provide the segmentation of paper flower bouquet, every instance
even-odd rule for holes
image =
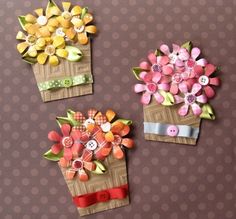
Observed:
[[[31,64],[32,64],[38,87],[41,93],[42,98],[44,102],[76,96],[84,95],[92,93],[92,87],[93,79],[91,69],[91,52],[89,34],[94,34],[98,31],[95,26],[90,24],[93,20],[93,16],[88,12],[88,8],[83,8],[77,5],[77,6],[72,7],[70,2],[62,2],[62,9],[58,7],[54,1],[49,0],[46,9],[40,8],[35,10],[34,13],[18,17],[22,30],[18,32],[16,38],[21,42],[17,45],[17,49],[22,56],[23,60]]]
[[[172,50],[166,45],[161,45],[160,49],[148,55],[148,61],[142,61],[138,67],[133,68],[133,72],[137,79],[142,82],[135,85],[134,90],[137,93],[142,93],[141,102],[144,107],[144,129],[145,139],[149,140],[170,142],[195,145],[198,138],[201,119],[215,119],[213,111],[208,102],[215,96],[215,92],[214,87],[220,85],[220,79],[216,76],[218,68],[213,65],[208,63],[206,59],[200,57],[200,49],[192,46],[192,42],[188,42],[180,46],[173,44]]]
[[[131,120],[115,119],[116,115],[114,111],[109,110],[104,114],[94,109],[90,109],[85,116],[80,112],[75,112],[69,109],[66,117],[57,117],[57,122],[60,127],[60,132],[54,131],[49,132],[48,139],[54,142],[50,150],[44,154],[44,158],[57,162],[62,172],[73,198],[73,200],[81,216],[90,214],[130,204],[129,203],[128,185],[126,163],[124,149],[133,147],[135,142],[130,138],[126,137],[130,131]]]

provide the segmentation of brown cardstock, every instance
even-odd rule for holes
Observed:
[[[200,127],[201,119],[193,114],[191,109],[189,109],[189,112],[187,116],[183,117],[178,114],[178,110],[180,106],[181,105],[165,106],[161,105],[156,102],[154,98],[153,97],[151,103],[143,108],[144,114],[144,121],[147,122],[160,123],[178,125],[186,125],[198,128]],[[146,140],[177,143],[181,144],[196,145],[197,139],[192,138],[180,137],[163,136],[155,134],[144,134]]]
[[[66,169],[59,166],[61,170],[66,182],[72,197],[82,195],[112,188],[119,187],[128,183],[127,174],[126,163],[125,159],[120,160],[114,159],[113,155],[109,155],[103,163],[106,167],[107,171],[105,174],[100,175],[89,173],[89,180],[85,182],[81,182],[76,176],[73,180],[67,180],[65,176]],[[129,205],[129,195],[125,199],[119,200],[118,199],[105,202],[98,203],[85,208],[77,208],[80,216],[83,216],[103,211],[124,206]]]
[[[83,58],[78,62],[71,62],[64,59],[60,59],[60,64],[57,66],[51,66],[48,62],[44,65],[36,64],[32,65],[33,70],[37,83],[39,83],[51,80],[60,79],[64,79],[65,77],[76,76],[82,74],[92,74],[91,67],[91,46],[90,42],[86,45],[78,45],[80,44],[72,45],[77,47],[81,50],[83,54]],[[67,88],[63,88],[51,90],[41,91],[41,96],[43,101],[45,102],[78,96],[90,94],[94,93],[93,92],[92,84],[86,84],[84,85],[80,85]]]

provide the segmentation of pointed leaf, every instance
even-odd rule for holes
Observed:
[[[88,7],[84,7],[82,10],[81,14],[81,18],[82,20],[88,11]]]
[[[48,151],[43,155],[45,159],[52,161],[59,161],[62,156],[63,158],[63,150],[58,154],[53,154],[51,150]]]
[[[115,121],[121,122],[126,125],[130,125],[128,126],[132,125],[132,120],[123,119],[119,119]]]
[[[57,117],[56,120],[58,124],[60,127],[64,124],[69,124],[73,126],[73,123],[69,118],[65,117]]]
[[[202,108],[202,115],[201,113],[200,118],[204,119],[215,120],[215,117],[214,112],[212,108],[209,104],[204,104]]]
[[[164,102],[161,104],[165,106],[170,106],[174,104],[174,98],[172,94],[168,92],[162,91],[164,90],[159,90],[159,92],[164,98]]]
[[[135,77],[139,80],[141,80],[141,78],[139,76],[142,71],[145,71],[139,67],[134,67],[132,70],[133,73]]]
[[[33,65],[31,64],[36,64],[37,63],[37,59],[32,57],[26,56],[21,58],[24,60],[22,61],[28,62],[26,63]]]
[[[189,53],[190,51],[191,53],[192,47],[193,46],[191,41],[189,41],[185,43],[180,47],[187,49]]]
[[[91,172],[95,174],[105,174],[106,172],[106,168],[105,167],[100,161],[96,160],[92,162],[96,165],[96,169],[92,171]]]
[[[165,55],[158,49],[156,49],[155,54],[156,56],[160,56]]]
[[[25,16],[18,16],[18,20],[22,28],[22,29],[26,31],[25,26],[27,23],[25,19]]]

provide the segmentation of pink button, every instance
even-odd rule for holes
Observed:
[[[178,135],[178,131],[179,131],[177,126],[173,125],[170,125],[167,129],[167,134],[172,137],[177,136]]]

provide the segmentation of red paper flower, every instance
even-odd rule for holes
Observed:
[[[61,127],[62,136],[55,131],[53,131],[49,132],[48,136],[49,140],[56,142],[55,143],[51,148],[53,154],[59,154],[63,149],[64,151],[64,155],[63,155],[66,160],[70,160],[74,157],[77,157],[82,150],[83,149],[83,145],[81,143],[81,132],[77,130],[78,131],[72,131],[71,133],[71,126],[68,124],[63,124]]]

